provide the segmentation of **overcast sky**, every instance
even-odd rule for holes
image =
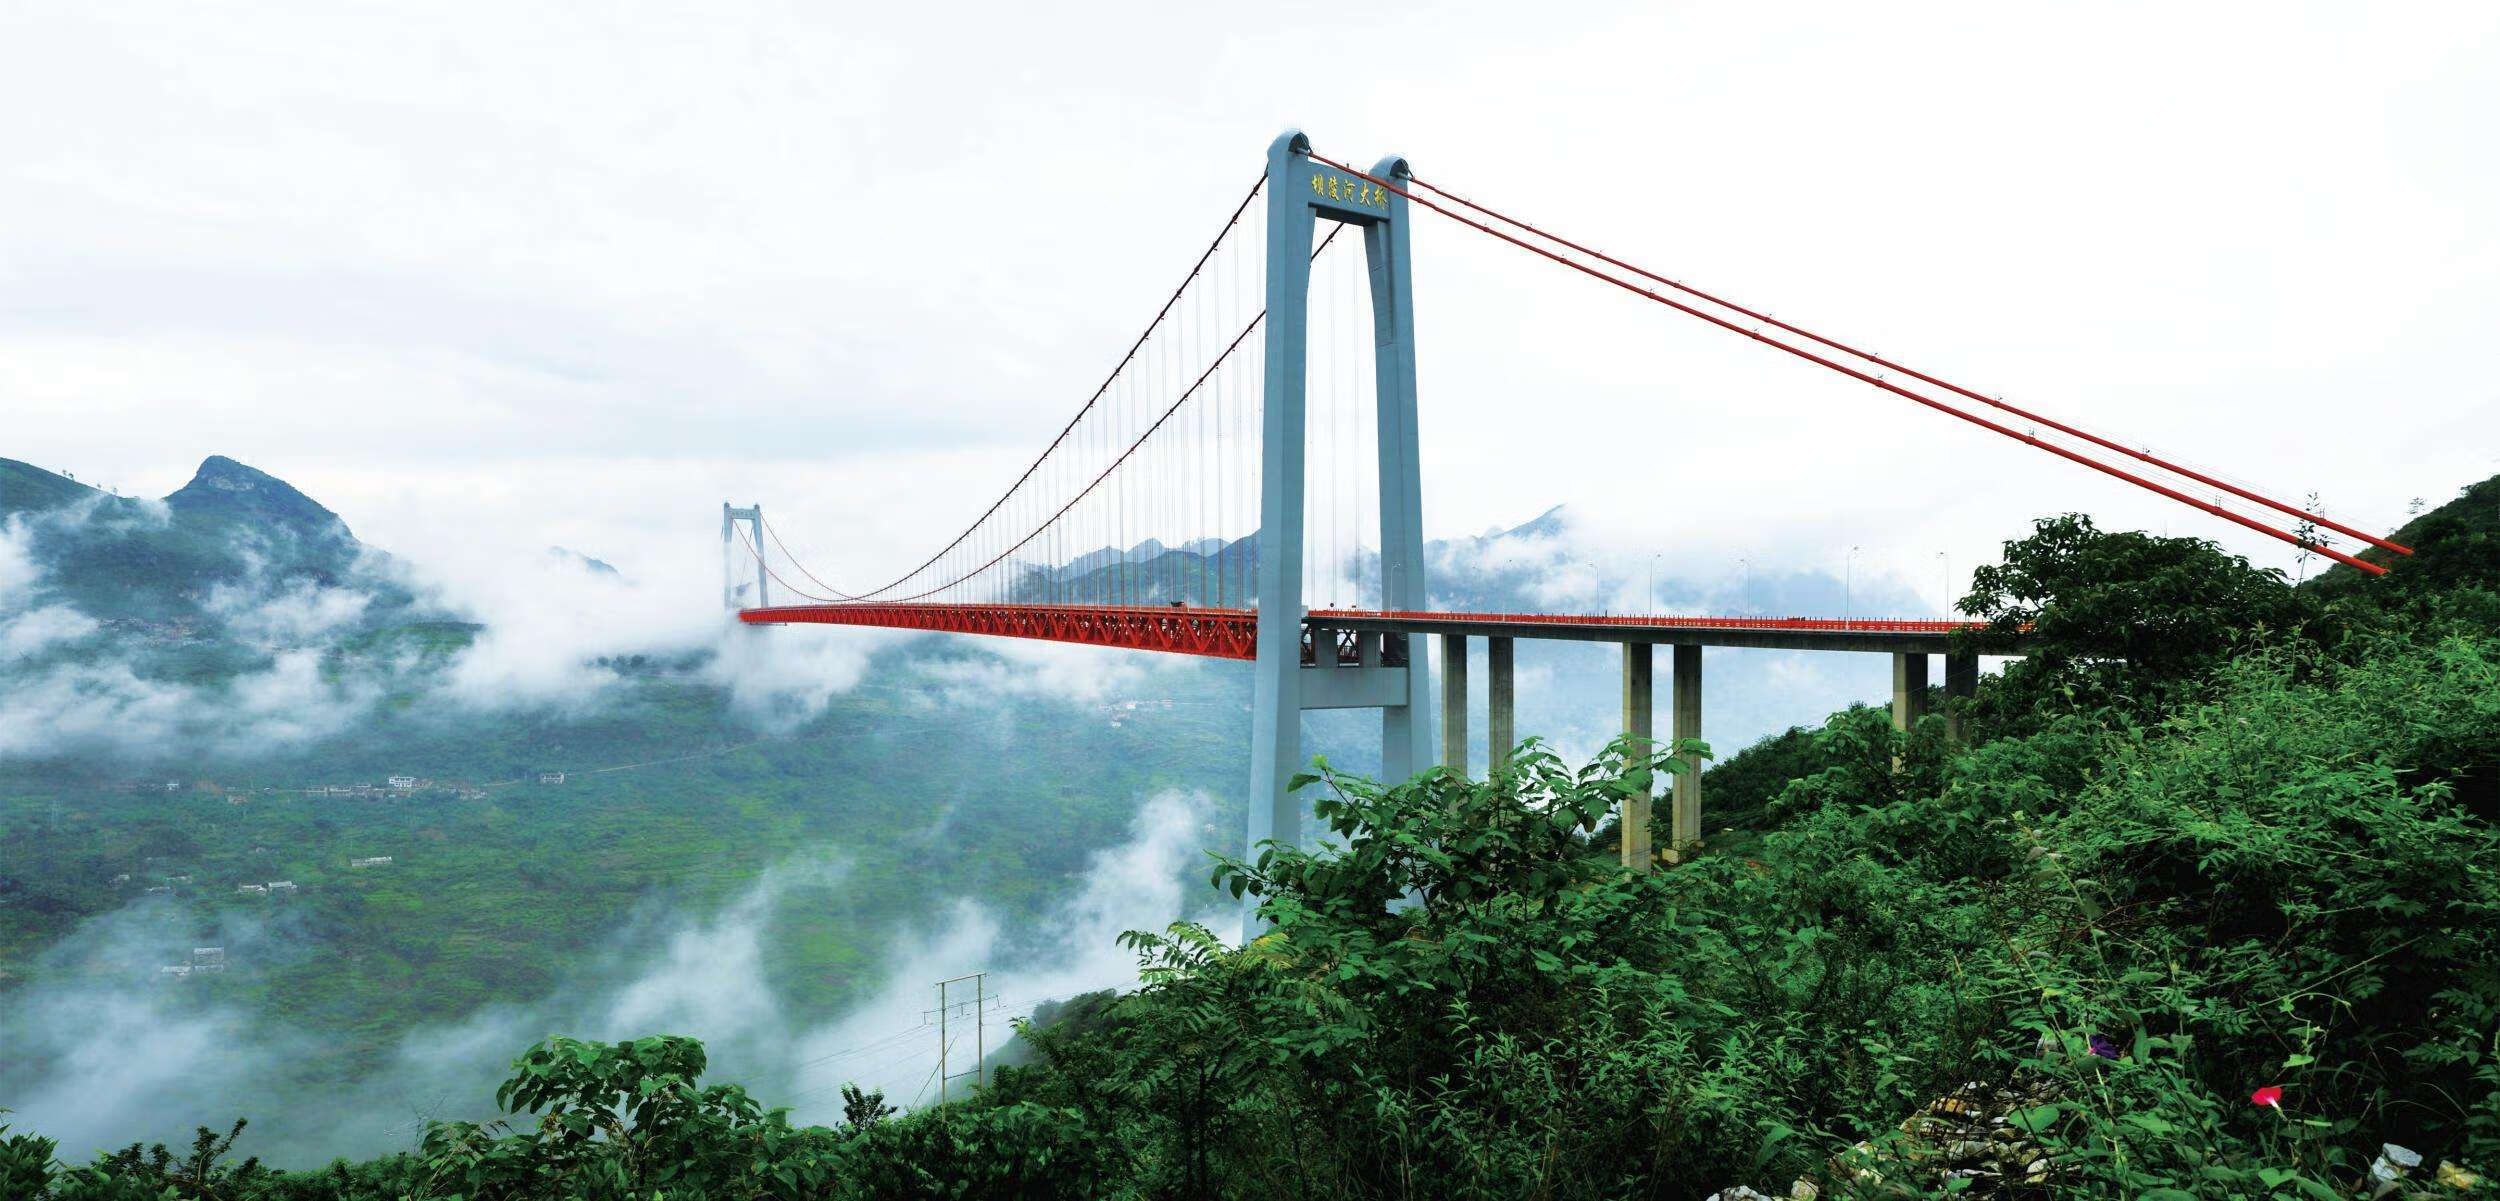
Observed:
[[[2385,526],[2499,469],[2500,10],[2491,5],[1432,5],[1125,5],[16,3],[0,17],[0,452],[154,496],[220,452],[294,480],[374,541],[406,552],[559,542],[711,594],[720,500],[759,501],[818,559],[880,578],[980,508],[1116,360],[1287,125],[1356,164],[1403,152],[1424,175],[1713,290],[1926,369]],[[2277,564],[2284,548],[1652,306],[1426,215],[1416,237],[1428,534],[1469,533],[1567,501],[1609,537],[1703,578],[1761,565],[1887,570],[1935,595],[2037,514],[2082,508],[2113,524],[2211,536]]]

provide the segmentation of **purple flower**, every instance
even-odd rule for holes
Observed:
[[[2096,1033],[2089,1036],[2089,1050],[2092,1055],[2115,1061],[2121,1057],[2115,1041],[2104,1035]]]

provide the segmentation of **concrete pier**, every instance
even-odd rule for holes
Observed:
[[[1914,729],[1916,722],[1925,715],[1926,691],[1928,684],[1928,655],[1896,652],[1893,657],[1893,681],[1892,722],[1895,729],[1906,733]]]
[[[1517,739],[1514,712],[1514,642],[1512,636],[1487,637],[1488,683],[1488,733],[1489,757],[1492,769],[1498,771],[1507,766]]]
[[[1962,741],[1965,711],[1975,693],[1978,675],[1978,656],[1970,654],[1948,654],[1945,659],[1944,682],[1946,731],[1948,739],[1957,744]]]
[[[1445,633],[1438,636],[1441,649],[1442,749],[1441,762],[1461,776],[1468,776],[1468,665],[1467,638],[1464,634]]]
[[[1685,740],[1702,738],[1702,647],[1698,645],[1674,645],[1671,658],[1671,727],[1673,743],[1678,749]],[[1698,847],[1701,841],[1702,773],[1698,760],[1676,768],[1672,786],[1669,858],[1678,862]]]
[[[1623,647],[1622,698],[1622,731],[1632,738],[1634,755],[1654,754],[1652,646],[1646,643],[1626,643]],[[1625,796],[1619,816],[1621,863],[1634,871],[1647,872],[1652,864],[1651,797],[1646,786],[1641,792]]]
[[[1924,716],[1928,683],[1928,656],[1923,653],[1895,653],[1893,657],[1893,697],[1891,713],[1893,728],[1905,734],[1913,731],[1919,719]],[[1895,755],[1892,764],[1894,770],[1899,771],[1903,765],[1902,757]]]

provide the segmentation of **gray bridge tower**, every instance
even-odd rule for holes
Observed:
[[[1305,526],[1309,263],[1318,220],[1357,225],[1363,232],[1374,327],[1382,607],[1394,611],[1426,608],[1419,475],[1410,226],[1407,201],[1396,193],[1313,160],[1306,136],[1290,130],[1273,141],[1268,156],[1265,285],[1266,318],[1257,630],[1248,844],[1251,854],[1264,839],[1291,845],[1300,841],[1305,806],[1287,785],[1305,762],[1300,743],[1301,713],[1310,709],[1373,708],[1382,712],[1382,780],[1400,782],[1434,762],[1428,671],[1422,643],[1402,633],[1341,631],[1313,624],[1306,653],[1302,560]],[[1402,185],[1412,175],[1405,160],[1392,156],[1370,169],[1370,176]]]
[[[721,534],[723,545],[723,608],[733,611],[746,607],[764,607],[770,604],[767,584],[768,578],[762,550],[765,535],[762,529],[760,503],[742,509],[723,503]],[[756,592],[753,605],[740,605],[733,579],[736,549],[733,543],[737,522],[748,522],[749,540],[753,548],[756,573],[754,584]]]

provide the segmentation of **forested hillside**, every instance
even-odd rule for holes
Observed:
[[[2472,1193],[2500,1154],[2500,879],[2500,642],[2488,623],[2500,568],[2471,513],[2488,484],[2416,525],[2420,553],[2375,582],[2329,574],[2300,588],[2199,541],[2100,531],[2079,517],[2048,520],[1975,580],[1970,612],[2035,634],[2034,654],[1983,685],[1964,745],[1946,743],[1940,717],[1903,736],[1864,709],[1753,749],[1754,777],[1784,776],[1742,848],[1644,876],[1622,872],[1593,840],[1621,793],[1654,777],[1661,756],[1620,744],[1581,770],[1533,750],[1492,780],[1436,772],[1390,788],[1320,768],[1313,785],[1334,845],[1221,862],[1215,882],[1257,903],[1273,931],[1241,950],[1193,924],[1129,935],[1145,983],[1025,1033],[1031,1051],[969,1100],[903,1113],[856,1093],[841,1125],[802,1128],[735,1085],[703,1083],[703,1048],[663,1032],[621,1044],[550,1041],[525,1052],[498,1097],[509,1124],[435,1123],[416,1152],[300,1174],[233,1162],[209,1130],[192,1153],[135,1149],[82,1166],[55,1165],[40,1132],[14,1134],[0,1173],[25,1195],[283,1197],[1703,1196],[1740,1186],[1796,1196],[2307,1197]]]

